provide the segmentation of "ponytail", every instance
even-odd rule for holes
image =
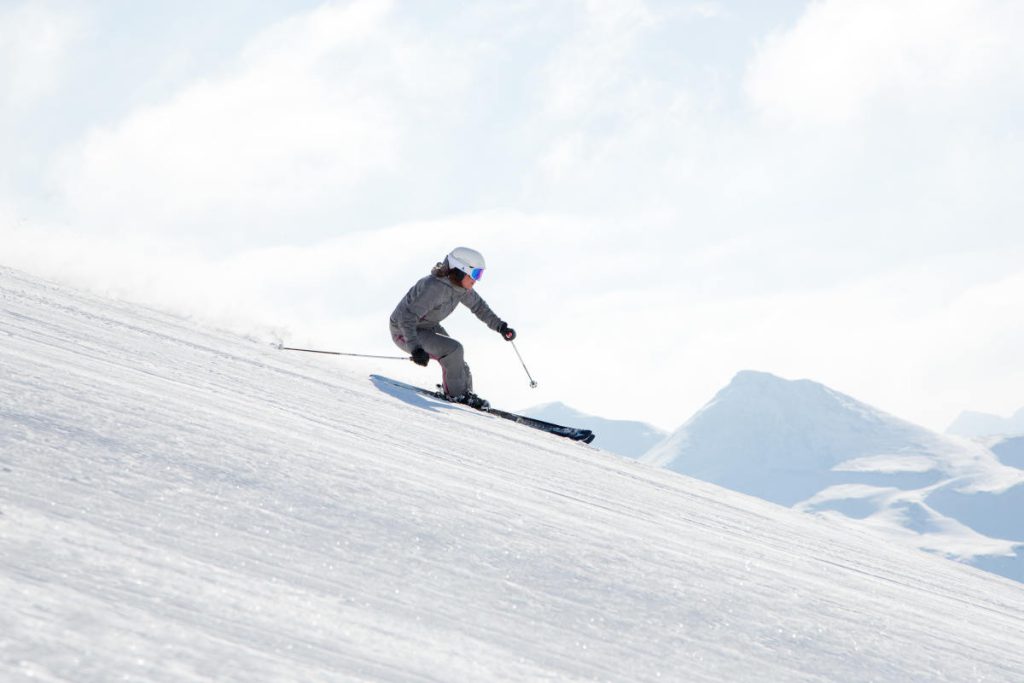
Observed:
[[[431,271],[431,275],[443,279],[448,279],[454,285],[461,286],[463,280],[465,275],[462,271],[451,267],[445,262],[440,262],[435,265]]]

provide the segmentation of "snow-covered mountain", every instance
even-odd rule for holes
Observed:
[[[1024,407],[1008,418],[985,413],[970,411],[963,411],[946,430],[946,434],[968,437],[980,437],[1006,435],[1024,435]]]
[[[902,541],[1024,581],[1024,471],[1011,466],[1011,459],[1001,462],[991,450],[978,442],[935,434],[810,380],[788,381],[766,373],[740,372],[708,405],[641,459],[647,462],[803,511],[845,516]]]
[[[593,445],[607,451],[633,458],[639,458],[667,436],[667,432],[643,422],[623,420],[614,420],[586,414],[578,411],[560,402],[552,402],[528,408],[520,412],[525,415],[546,421],[585,428],[592,430],[596,435]]]
[[[1003,464],[1019,468],[1024,469],[1024,436],[1019,436],[1015,437],[1001,437],[994,439],[989,442],[989,447],[996,455]]]
[[[374,386],[366,375],[386,368],[282,353],[266,345],[136,306],[78,293],[0,268],[0,681],[5,681],[520,681],[907,681],[1024,680],[1024,592],[1010,581],[897,545],[838,520],[816,518],[453,405]]]

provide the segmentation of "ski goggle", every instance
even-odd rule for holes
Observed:
[[[479,281],[482,277],[485,268],[472,268],[462,262],[458,259],[450,255],[447,258],[449,266],[469,275],[474,281]]]

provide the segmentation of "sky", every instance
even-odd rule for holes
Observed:
[[[584,412],[675,429],[744,368],[817,381],[940,432],[965,409],[1008,415],[1024,405],[1024,232],[1020,228],[1024,174],[1024,5],[1010,0],[661,1],[657,0],[346,1],[98,2],[0,0],[0,263],[107,295],[148,304],[272,343],[372,354],[393,354],[387,317],[408,288],[457,245],[483,252],[489,267],[477,290],[519,334],[516,345],[539,387],[532,389],[510,345],[462,310],[445,327],[466,345],[477,392],[504,408],[560,400]],[[434,383],[438,371],[357,360],[323,359]]]

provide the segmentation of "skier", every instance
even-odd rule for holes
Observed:
[[[485,266],[484,258],[478,251],[465,247],[458,247],[450,252],[442,262],[436,264],[429,275],[419,280],[398,304],[390,318],[390,330],[395,345],[412,355],[412,360],[420,366],[427,366],[432,357],[442,366],[442,388],[446,397],[450,400],[483,410],[489,408],[489,403],[474,393],[471,372],[464,359],[463,345],[450,337],[440,323],[452,313],[459,303],[463,304],[491,329],[498,332],[507,341],[515,340],[516,332],[499,318],[473,288],[482,276]]]

